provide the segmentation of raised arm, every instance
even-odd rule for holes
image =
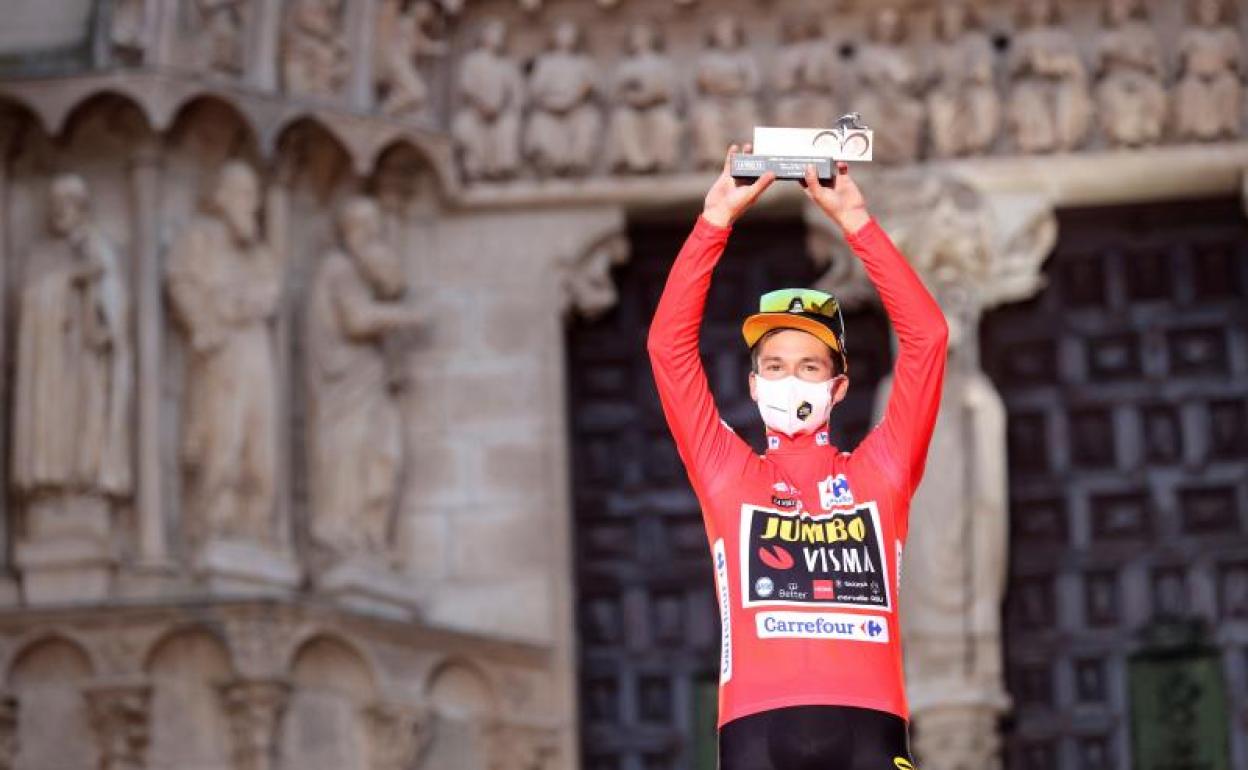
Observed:
[[[848,244],[862,262],[881,299],[898,340],[898,352],[894,367],[892,388],[882,420],[855,451],[855,458],[865,459],[881,469],[906,496],[912,495],[921,478],[941,398],[946,357],[948,328],[942,311],[893,242],[867,211],[864,200],[853,181],[842,170],[836,189],[820,188],[812,170],[807,174],[807,193],[843,229]]]
[[[775,178],[770,174],[747,186],[738,185],[728,173],[735,144],[729,151],[724,170],[708,194],[704,210],[674,262],[649,331],[647,346],[663,411],[681,457],[700,494],[714,489],[717,478],[728,478],[735,466],[739,470],[752,451],[722,422],[710,391],[699,351],[698,339],[712,273],[723,251],[733,223]]]

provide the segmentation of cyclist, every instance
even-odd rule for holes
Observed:
[[[908,770],[914,763],[909,753],[897,599],[910,500],[920,480],[938,408],[946,356],[947,326],[941,311],[896,247],[868,212],[864,198],[844,163],[830,186],[823,186],[809,168],[803,183],[806,195],[840,227],[878,292],[898,339],[893,386],[883,419],[851,453],[830,445],[827,423],[833,406],[843,398],[849,383],[843,320],[835,298],[809,289],[784,289],[763,295],[758,312],[746,318],[742,331],[751,351],[750,391],[767,428],[767,452],[757,456],[718,416],[699,354],[699,331],[712,274],[735,222],[775,180],[771,173],[746,186],[728,173],[735,144],[706,198],[703,211],[675,261],[649,331],[648,347],[663,410],[702,510],[712,556],[722,626],[719,715],[720,770]]]

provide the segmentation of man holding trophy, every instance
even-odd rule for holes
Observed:
[[[649,332],[648,347],[664,413],[702,509],[712,556],[722,626],[719,713],[720,770],[911,770],[897,600],[910,499],[920,480],[939,404],[946,353],[947,326],[938,306],[871,213],[843,158],[869,159],[871,133],[849,115],[834,130],[756,129],[755,156],[731,147],[698,220],[673,265]],[[767,427],[767,452],[759,456],[719,419],[699,354],[699,332],[712,274],[735,222],[779,176],[799,177],[807,196],[840,227],[878,292],[898,337],[895,381],[884,418],[851,453],[830,445],[828,427],[832,408],[847,394],[849,371],[842,315],[833,296],[809,289],[781,289],[762,295],[758,312],[744,319],[743,336],[752,353],[748,387]]]

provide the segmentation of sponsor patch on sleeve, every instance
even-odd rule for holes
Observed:
[[[720,683],[725,684],[731,680],[733,669],[732,651],[731,602],[730,586],[724,541],[721,537],[713,544],[713,555],[721,625],[721,660]]]

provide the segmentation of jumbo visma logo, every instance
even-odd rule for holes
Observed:
[[[748,505],[742,505],[740,549],[741,589],[745,607],[761,604],[800,604],[829,607],[891,608],[888,583],[891,571],[886,559],[878,510],[874,502],[865,502],[855,508],[820,515]]]
[[[863,542],[867,534],[867,525],[861,513],[850,516],[837,516],[824,520],[798,520],[792,517],[772,516],[767,518],[762,535],[763,540],[779,540],[792,543],[814,544],[818,543]]]

